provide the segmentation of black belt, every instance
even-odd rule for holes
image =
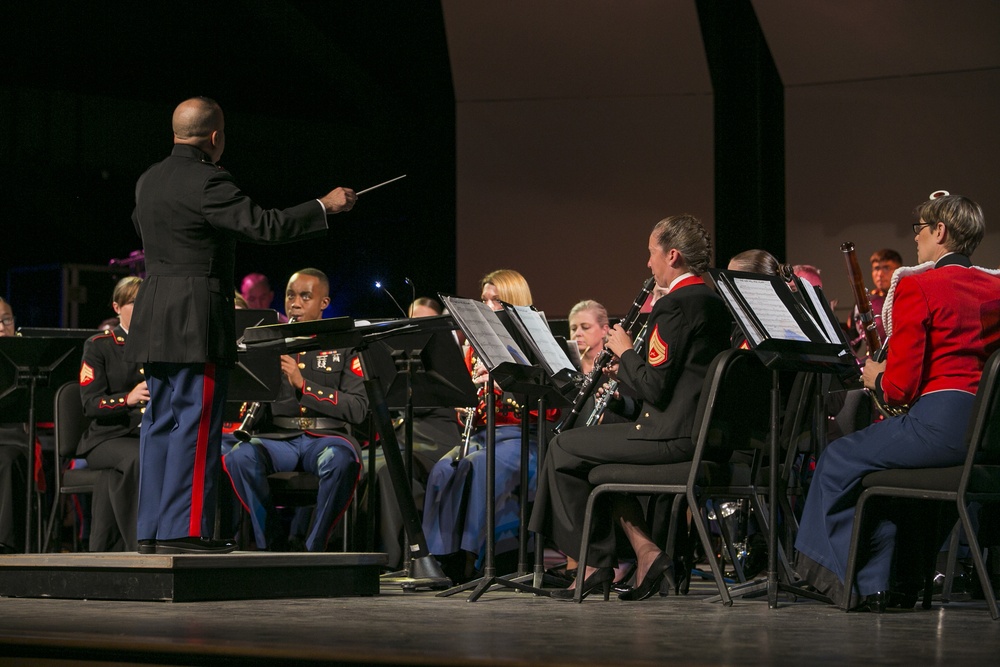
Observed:
[[[331,418],[292,417],[273,417],[272,422],[274,426],[282,428],[298,430],[323,429],[341,429],[345,426],[343,421]]]

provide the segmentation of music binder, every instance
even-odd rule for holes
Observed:
[[[546,370],[556,388],[564,393],[577,391],[583,377],[568,355],[564,346],[559,343],[551,331],[543,315],[532,306],[515,306],[503,302],[504,310],[539,364]]]
[[[779,354],[781,367],[792,370],[816,371],[816,365],[833,372],[857,374],[857,365],[845,335],[821,290],[803,281],[797,281],[798,292],[793,292],[780,276],[714,269],[709,269],[708,274],[711,282],[730,310],[752,349],[758,352],[765,364],[771,367]]]
[[[540,388],[552,388],[544,369],[533,365],[511,332],[506,329],[495,312],[481,302],[471,299],[439,295],[446,308],[478,353],[481,361],[504,391],[537,396]]]

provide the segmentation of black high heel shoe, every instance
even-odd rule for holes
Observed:
[[[611,587],[614,577],[614,570],[609,567],[598,569],[581,584],[578,577],[577,585],[582,586],[582,595],[581,599],[583,599],[600,587],[603,593],[604,601],[609,601]],[[552,590],[549,594],[551,598],[564,600],[573,600],[576,593],[576,589],[567,589]]]
[[[623,601],[639,601],[647,599],[660,590],[661,583],[668,573],[673,573],[673,563],[670,557],[661,552],[653,562],[640,584],[634,587],[629,591],[619,595],[619,599]]]

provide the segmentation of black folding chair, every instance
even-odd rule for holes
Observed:
[[[857,565],[858,546],[866,502],[873,497],[893,497],[956,503],[960,523],[967,537],[970,552],[993,620],[998,619],[998,606],[975,530],[968,509],[969,504],[977,501],[984,504],[1000,502],[1000,351],[996,351],[987,361],[976,396],[966,435],[968,453],[964,465],[946,468],[885,470],[871,473],[862,478],[863,491],[856,506],[849,557],[845,578],[844,609],[850,610]],[[924,608],[930,607],[930,584],[925,587]]]
[[[752,440],[765,441],[769,426],[769,394],[772,376],[753,352],[742,350],[730,350],[721,353],[714,359],[707,373],[696,414],[694,430],[695,450],[692,462],[656,465],[606,464],[595,467],[589,474],[589,480],[595,486],[588,499],[582,531],[579,566],[579,572],[585,572],[594,503],[601,494],[610,492],[649,495],[671,494],[685,496],[692,511],[692,518],[724,604],[731,607],[732,601],[719,563],[715,556],[707,526],[701,511],[702,503],[708,496],[703,490],[728,484],[730,476],[729,453],[736,451],[752,451]],[[582,585],[576,588],[576,602],[582,602]],[[668,536],[668,550],[672,548],[672,541]]]

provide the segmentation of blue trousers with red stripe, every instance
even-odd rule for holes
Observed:
[[[233,489],[248,512],[253,526],[257,546],[262,550],[276,545],[284,536],[280,534],[281,524],[273,503],[267,478],[270,472],[306,471],[319,477],[319,485],[313,521],[306,539],[306,550],[311,551],[324,551],[331,531],[347,508],[354,493],[360,470],[360,463],[354,447],[346,437],[303,433],[287,439],[255,438],[247,443],[239,443],[224,457],[224,467],[233,484]]]
[[[220,469],[220,453],[224,405],[230,370],[211,364],[187,364],[152,362],[143,365],[150,398],[143,416],[140,439],[140,470],[137,539],[168,540],[189,537],[212,537],[215,517],[215,488]]]

